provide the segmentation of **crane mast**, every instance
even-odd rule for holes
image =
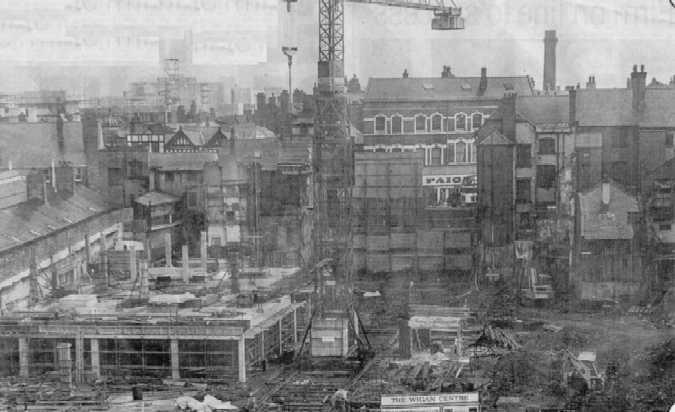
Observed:
[[[456,6],[453,0],[319,0],[319,45],[318,80],[314,93],[316,105],[312,146],[313,209],[313,264],[330,255],[336,265],[335,272],[341,285],[348,286],[351,282],[351,190],[353,178],[353,146],[347,118],[347,104],[345,90],[344,59],[345,52],[344,35],[344,3],[349,2],[415,9],[434,12],[431,24],[432,30],[458,30],[464,28],[464,21],[461,15],[461,9]],[[331,293],[336,305],[340,305],[338,295]],[[297,0],[285,0],[289,9]],[[333,285],[338,279],[327,280]]]

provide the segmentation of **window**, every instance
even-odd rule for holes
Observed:
[[[120,168],[108,168],[108,183],[110,186],[123,184],[122,183],[122,169]]]
[[[130,160],[127,165],[128,175],[133,178],[134,177],[142,177],[143,175],[143,163],[137,160]]]
[[[172,183],[174,180],[174,172],[166,172],[165,177],[166,181],[170,183]]]
[[[447,145],[446,154],[446,163],[450,164],[455,162],[455,143],[450,141]]]
[[[555,154],[555,140],[552,138],[550,138],[546,137],[548,138],[543,138],[539,140],[539,154],[542,155],[548,155]]]
[[[450,132],[455,131],[455,118],[453,117],[448,117],[447,119],[446,130]]]
[[[483,120],[483,115],[480,113],[476,113],[472,115],[472,128],[474,129],[478,129],[482,126]]]
[[[630,128],[624,127],[620,129],[619,129],[618,133],[614,136],[612,143],[612,146],[616,148],[624,148],[628,147],[628,142],[629,132]]]
[[[665,138],[665,146],[668,148],[673,148],[674,146],[674,133],[672,132],[667,132]]]
[[[431,166],[440,166],[441,164],[441,148],[435,147],[431,149]]]
[[[402,149],[399,147],[393,147],[391,150],[392,153],[398,153],[402,152]]]
[[[211,245],[214,246],[221,246],[221,238],[219,237],[212,237],[211,240]]]
[[[400,116],[393,116],[391,122],[392,134],[401,134],[402,130],[402,117]]]
[[[537,167],[537,188],[548,189],[554,188],[556,180],[556,170],[555,166],[547,165],[541,165]]]
[[[457,163],[464,163],[467,161],[466,154],[466,143],[465,143],[461,141],[457,143],[456,142],[455,153],[455,158]]]
[[[517,152],[516,167],[521,168],[526,168],[531,167],[531,145],[517,145]]]
[[[467,156],[468,162],[476,162],[476,151],[475,144],[472,142],[467,145],[468,152]]]
[[[617,161],[613,162],[612,161],[610,174],[612,178],[624,184],[628,179],[628,163],[625,161]]]
[[[659,230],[662,231],[670,231],[671,229],[671,224],[660,224],[659,226]]]
[[[426,117],[423,115],[417,115],[415,119],[415,130],[419,132],[420,131],[426,131]]]
[[[197,193],[193,191],[191,191],[187,193],[187,205],[188,207],[193,208],[197,207]]]
[[[76,182],[82,182],[83,178],[83,168],[76,167],[74,168],[73,169],[73,180]]]
[[[531,184],[530,179],[518,179],[516,182],[516,202],[521,203],[527,203],[531,202]]]
[[[187,175],[187,181],[190,182],[195,183],[199,182],[200,175],[199,172],[188,172]]]
[[[386,118],[383,116],[376,116],[375,121],[375,132],[378,133],[383,133],[385,132],[386,122]]]
[[[227,211],[226,214],[226,218],[228,222],[231,222],[235,220],[235,212],[233,211]]]
[[[442,127],[442,119],[441,115],[437,114],[432,116],[431,127],[432,131],[441,131]]]
[[[455,126],[456,130],[466,130],[467,128],[467,122],[466,115],[462,113],[460,113],[455,116]]]

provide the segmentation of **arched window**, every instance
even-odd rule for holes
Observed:
[[[467,121],[466,116],[464,113],[460,113],[455,116],[455,125],[457,130],[466,130],[467,126]]]
[[[460,141],[456,144],[455,157],[456,155],[456,162],[459,163],[463,163],[467,162],[466,151],[466,146],[467,146],[464,142]]]
[[[421,131],[422,132],[426,131],[426,116],[422,115],[418,115],[415,119],[415,130],[419,132]]]
[[[391,126],[392,134],[401,134],[402,130],[402,117],[397,115],[396,115],[392,117],[391,122]]]
[[[375,121],[375,132],[378,133],[385,133],[386,125],[386,120],[385,116],[376,116]]]
[[[482,126],[483,122],[483,115],[480,113],[474,113],[472,116],[472,128],[474,129],[478,129]]]
[[[441,131],[442,127],[442,117],[440,114],[436,114],[432,116],[431,126],[431,130],[434,131]]]

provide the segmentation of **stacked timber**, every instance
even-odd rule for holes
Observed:
[[[484,331],[484,334],[489,340],[502,347],[511,350],[518,350],[522,348],[522,345],[516,341],[512,334],[502,329],[494,327],[487,325]]]

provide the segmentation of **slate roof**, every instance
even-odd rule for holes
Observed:
[[[626,193],[614,183],[610,183],[610,202],[607,211],[602,211],[602,185],[599,185],[587,192],[579,195],[581,216],[581,236],[586,239],[591,240],[596,240],[607,239],[611,240],[620,239],[632,239],[634,235],[633,228],[628,219],[629,213],[634,213],[639,211],[638,203],[636,199]]]
[[[205,145],[205,146],[210,147],[220,147],[224,145],[228,140],[228,136],[224,133],[223,132],[221,127],[218,127],[218,128],[215,133],[211,136]]]
[[[156,205],[168,204],[178,202],[179,198],[170,194],[165,193],[156,191],[145,193],[145,194],[135,199],[135,202],[145,206]]]
[[[569,124],[569,96],[519,96],[516,100],[516,110],[518,115],[522,118],[536,125]]]
[[[14,168],[20,169],[45,168],[50,166],[52,159],[57,163],[64,161],[69,162],[75,166],[86,165],[82,132],[82,124],[78,122],[65,122],[63,127],[64,141],[63,151],[60,150],[57,142],[56,123],[0,123],[0,167],[7,168],[10,159]]]
[[[155,153],[157,152],[148,153],[148,167],[157,169],[161,171],[198,171],[203,170],[205,163],[218,161],[218,153],[205,151],[203,152],[175,152]]]
[[[48,205],[37,199],[33,199],[8,208],[0,210],[0,252],[59,230],[108,210],[105,201],[101,195],[88,188],[76,185],[72,197],[63,197],[58,193],[50,197]]]
[[[576,106],[576,120],[580,126],[631,126],[634,122],[632,108],[632,89],[581,89],[577,91]],[[643,117],[640,121],[640,127],[675,127],[675,89],[647,88],[645,92],[645,105]]]
[[[488,77],[487,88],[483,94],[479,94],[480,77],[465,77],[443,78],[439,77],[429,78],[370,78],[364,101],[434,101],[476,99],[502,99],[507,85],[513,87],[513,91],[519,95],[528,96],[534,94],[530,76],[509,76],[507,77]]]

